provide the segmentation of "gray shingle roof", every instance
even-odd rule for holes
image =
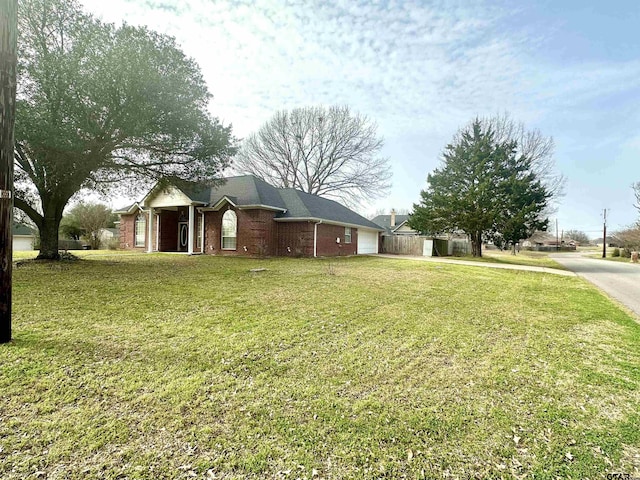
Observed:
[[[180,187],[180,190],[194,202],[200,202],[209,206],[213,206],[226,197],[239,207],[246,206],[263,206],[286,211],[277,214],[275,219],[323,220],[329,222],[359,226],[377,230],[383,230],[379,226],[337,202],[321,197],[290,188],[277,188],[252,175],[244,175],[235,177],[230,177],[209,185],[191,185],[187,187]]]
[[[13,223],[12,234],[12,235],[16,235],[27,236],[34,235],[34,232],[32,228],[26,225],[19,223]]]
[[[379,215],[372,219],[372,222],[376,224],[385,230],[386,234],[391,235],[394,228],[396,228],[405,221],[407,221],[410,215],[395,215],[395,226],[391,228],[391,215]]]
[[[132,203],[134,204],[130,204],[118,209],[114,210],[114,213],[119,214],[125,214],[130,212],[133,207],[137,205],[137,202]]]
[[[201,202],[210,205],[214,205],[221,200],[225,196],[231,199],[237,205],[264,205],[284,209],[286,208],[279,194],[278,189],[252,175],[243,175],[245,176],[231,177],[227,178],[212,185],[193,186],[189,188],[181,189],[185,194],[194,201]]]
[[[279,189],[280,195],[287,207],[287,211],[282,214],[278,214],[275,218],[288,219],[286,218],[319,219],[344,224],[356,225],[377,230],[383,230],[379,226],[346,207],[335,201],[293,189]]]

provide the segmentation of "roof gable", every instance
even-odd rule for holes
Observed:
[[[395,215],[395,225],[391,227],[391,215],[379,215],[372,219],[372,222],[383,228],[386,232],[386,233],[390,235],[401,226],[407,221],[408,223],[409,215]]]
[[[407,220],[405,220],[398,224],[394,227],[392,227],[392,231],[397,232],[416,232],[416,230],[410,227]]]
[[[163,187],[156,186],[143,200],[141,203],[146,207],[157,208],[184,205],[191,205],[195,201],[191,198],[180,189],[174,186],[161,186]]]

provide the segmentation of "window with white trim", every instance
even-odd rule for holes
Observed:
[[[146,227],[146,216],[141,213],[135,218],[135,244],[134,242],[135,247],[145,247]]]
[[[222,250],[236,250],[237,228],[237,218],[236,213],[232,210],[227,210],[224,214],[222,220]]]
[[[351,227],[345,227],[344,242],[345,243],[351,243],[352,240]]]

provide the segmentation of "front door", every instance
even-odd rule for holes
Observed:
[[[178,251],[186,251],[188,247],[188,222],[178,222]]]

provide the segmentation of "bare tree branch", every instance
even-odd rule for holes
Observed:
[[[352,206],[360,205],[363,201],[384,195],[389,189],[391,175],[388,158],[378,157],[384,141],[377,136],[377,126],[365,116],[352,113],[348,106],[334,106],[330,107],[316,106],[278,112],[256,132],[246,139],[235,159],[235,169],[240,173],[253,174],[274,185],[286,188],[294,188],[310,193],[335,199]]]
[[[496,142],[517,141],[517,153],[532,160],[532,170],[551,195],[551,200],[548,209],[543,213],[547,216],[557,210],[557,200],[563,196],[566,179],[556,168],[554,153],[555,145],[552,137],[546,137],[537,129],[527,129],[523,123],[515,120],[507,113],[479,119],[484,128],[491,128],[494,132]]]

